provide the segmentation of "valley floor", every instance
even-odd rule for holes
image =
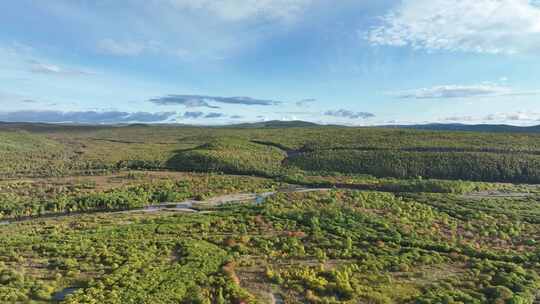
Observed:
[[[402,181],[396,189],[396,181],[380,179],[376,191],[358,190],[359,183],[365,186],[365,179],[352,176],[304,176],[302,187],[279,180],[235,175],[132,171],[105,176],[95,176],[6,180],[0,183],[0,195],[12,205],[2,204],[3,219],[12,223],[0,227],[0,301],[4,303],[409,303],[532,303],[538,297],[540,262],[540,199],[537,186],[477,183],[468,193],[435,193],[426,188],[432,181],[424,181],[418,192],[418,181]],[[61,216],[54,214],[60,211],[69,213]],[[324,180],[328,187],[319,188]]]

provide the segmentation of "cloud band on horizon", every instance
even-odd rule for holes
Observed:
[[[154,123],[171,121],[178,114],[175,112],[159,112],[155,113],[145,112],[141,112],[105,111],[68,111],[68,112],[48,110],[20,110],[22,111],[4,112],[0,112],[0,121],[9,122],[25,122],[58,123],[89,123],[87,124],[124,123],[138,122],[145,123]]]
[[[443,85],[416,89],[388,92],[388,95],[401,99],[442,99],[484,97],[518,96],[535,95],[540,94],[538,91],[517,91],[508,86],[505,86],[493,84],[483,84],[479,85]]]
[[[246,97],[227,97],[217,96],[195,95],[180,95],[173,94],[150,99],[149,101],[157,105],[182,105],[189,108],[199,107],[216,108],[221,108],[218,106],[212,105],[211,102],[215,103],[230,104],[253,106],[271,106],[283,103],[282,101],[261,99]]]
[[[329,116],[342,118],[353,119],[367,119],[375,117],[376,115],[372,113],[366,112],[355,112],[348,110],[342,109],[338,109],[340,110],[331,110],[324,112],[324,116]]]

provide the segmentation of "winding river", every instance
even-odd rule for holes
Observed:
[[[295,193],[318,192],[332,190],[329,188],[306,188],[298,187],[284,189],[271,192],[257,193],[242,193],[222,195],[216,196],[203,201],[189,200],[178,202],[166,202],[145,207],[119,211],[96,211],[54,214],[47,214],[40,216],[32,216],[15,219],[0,220],[0,226],[39,219],[69,217],[79,215],[86,213],[96,213],[119,214],[148,212],[174,211],[195,213],[200,212],[198,207],[214,207],[226,204],[230,204],[246,202],[251,202],[257,204],[264,203],[267,198],[278,193]]]

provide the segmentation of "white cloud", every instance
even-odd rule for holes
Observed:
[[[91,75],[95,73],[87,71],[77,69],[65,68],[54,64],[44,63],[32,60],[30,62],[31,65],[30,70],[32,73],[49,74],[62,75],[66,76],[85,75]]]
[[[469,115],[460,116],[458,115],[444,118],[440,121],[445,122],[468,123],[476,123],[505,124],[526,125],[530,125],[537,124],[540,120],[540,113],[532,111],[518,111],[514,112],[502,112],[490,114],[483,116],[475,116]]]
[[[295,103],[297,107],[307,107],[311,104],[317,101],[317,99],[313,98],[308,98],[300,100]]]
[[[452,116],[442,119],[442,121],[447,122],[458,122],[462,123],[467,122],[473,122],[479,120],[479,118],[475,118],[474,116],[469,115],[466,115],[462,116]]]
[[[389,95],[403,99],[438,99],[461,98],[486,97],[517,96],[524,95],[538,95],[540,92],[536,91],[517,91],[508,86],[488,83],[477,85],[444,85],[415,89],[390,92]]]
[[[539,113],[531,112],[515,112],[513,113],[501,113],[491,114],[484,117],[484,120],[489,121],[537,121],[540,119],[540,115]]]
[[[83,5],[76,1],[61,0],[46,4],[35,4],[41,9],[49,13],[58,20],[74,26],[73,31],[82,31],[81,40],[91,40],[92,51],[107,55],[120,56],[134,56],[155,55],[171,57],[187,62],[208,61],[222,61],[235,55],[242,50],[254,47],[263,40],[274,36],[279,31],[284,31],[293,27],[316,0],[151,0],[91,1]],[[86,42],[81,44],[87,46]]]
[[[34,72],[41,73],[59,73],[63,70],[61,68],[55,65],[44,64],[38,63],[40,64],[36,64],[32,67],[32,71]]]
[[[311,0],[169,0],[178,10],[189,10],[197,12],[205,11],[226,21],[238,21],[250,18],[264,18],[282,20],[289,20],[301,12],[305,7],[311,3]]]
[[[329,116],[341,118],[352,119],[367,119],[375,117],[375,114],[367,112],[355,112],[348,110],[342,109],[338,109],[340,110],[330,110],[323,113],[325,116]]]
[[[104,53],[113,55],[122,56],[134,56],[139,55],[144,52],[152,49],[152,47],[148,45],[136,42],[130,41],[119,41],[108,38],[107,39],[103,39],[99,41],[97,46],[98,50]]]
[[[382,18],[382,24],[373,28],[367,35],[367,39],[374,45],[409,46],[418,49],[460,51],[498,54],[502,53],[507,54],[536,51],[540,50],[540,9],[536,1],[521,0],[405,0],[392,11]]]
[[[97,49],[100,53],[115,56],[138,56],[144,54],[164,54],[179,58],[186,58],[192,55],[188,50],[180,48],[170,47],[156,41],[147,41],[117,40],[109,38],[98,40],[97,45]]]

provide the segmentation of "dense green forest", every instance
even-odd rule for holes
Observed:
[[[364,128],[326,127],[294,124],[204,128],[169,126],[100,126],[10,125],[0,130],[0,303],[237,303],[506,303],[538,303],[540,286],[540,142],[537,134],[452,132]]]
[[[373,175],[379,177],[415,178],[429,178],[499,182],[539,183],[540,179],[539,165],[540,159],[540,135],[533,133],[487,133],[426,131],[391,129],[330,127],[250,128],[206,128],[163,126],[136,126],[119,127],[86,127],[52,126],[39,131],[34,128],[4,128],[0,133],[1,172],[4,177],[65,175],[74,174],[95,174],[126,169],[152,170],[165,169],[185,171],[218,172],[276,177],[308,172],[330,174],[334,172]]]
[[[6,303],[26,302],[45,303],[55,298],[57,292],[69,287],[75,291],[63,300],[67,303],[269,303],[277,297],[289,303],[532,303],[540,284],[540,248],[538,244],[540,232],[540,211],[529,198],[497,199],[483,198],[473,202],[457,195],[420,193],[397,195],[389,193],[353,190],[334,190],[306,193],[284,193],[269,197],[264,204],[237,204],[211,208],[199,213],[102,213],[28,221],[2,226],[0,255],[1,265],[0,299]],[[236,177],[228,177],[233,184]]]

